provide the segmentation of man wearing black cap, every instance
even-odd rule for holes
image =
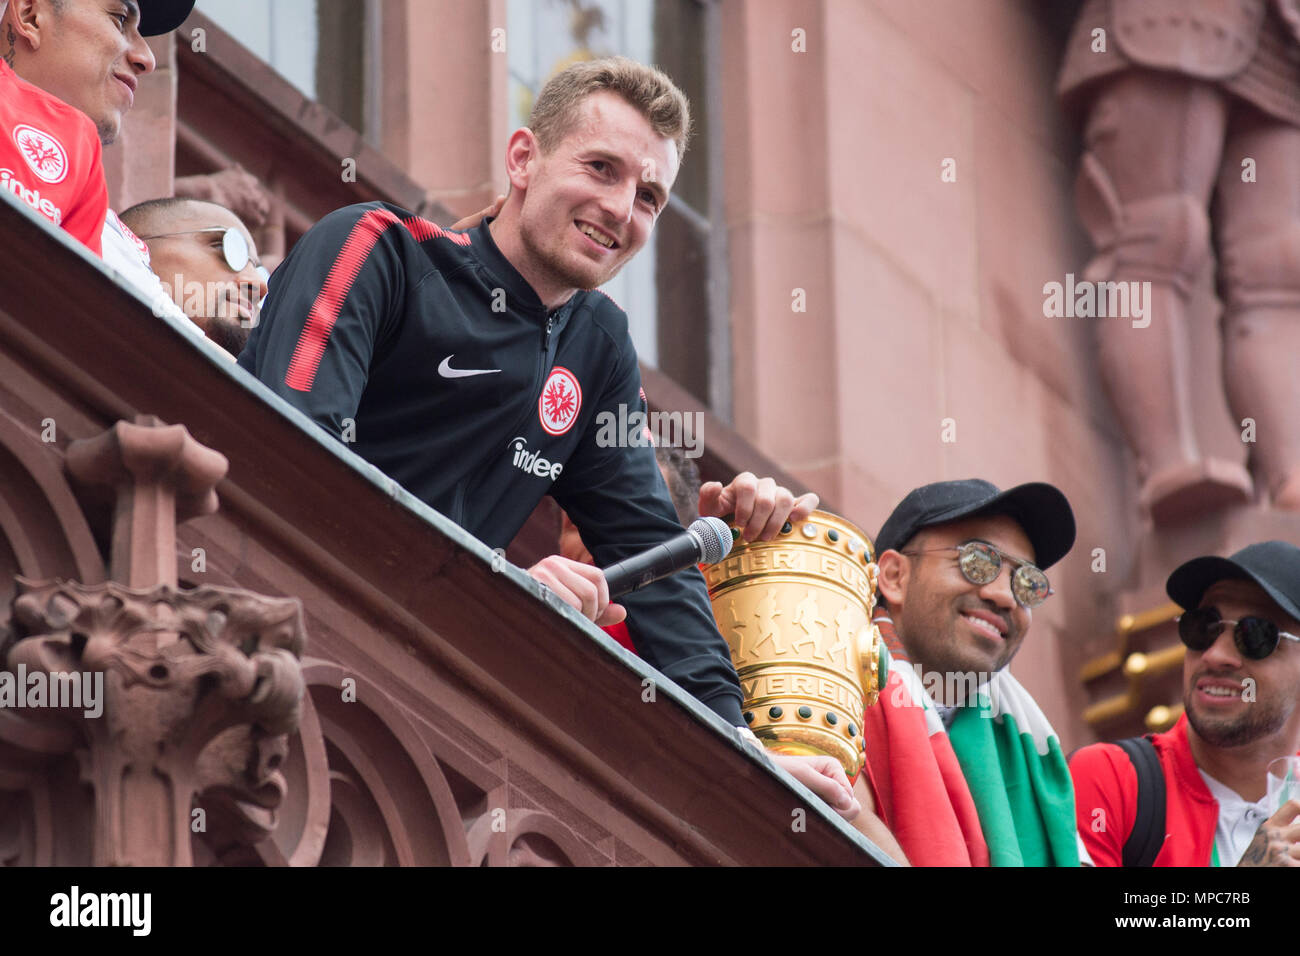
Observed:
[[[1023,484],[1004,492],[985,480],[971,479],[930,484],[908,494],[886,521],[876,540],[880,602],[875,620],[893,655],[887,687],[866,718],[867,764],[887,822],[913,865],[1077,865],[1086,858],[1075,830],[1073,793],[1067,767],[1054,731],[1029,694],[1005,669],[1027,635],[1032,609],[1053,593],[1043,570],[1067,554],[1076,536],[1072,511],[1062,492],[1044,483]]]
[[[131,108],[139,78],[153,71],[157,63],[143,38],[167,33],[179,26],[192,10],[195,0],[11,0],[0,43],[0,50],[17,74],[86,114],[96,124],[103,145],[112,143],[120,132],[123,114]]]
[[[0,191],[7,192],[80,241],[97,256],[101,254],[103,226],[109,201],[102,160],[102,147],[94,125],[85,115],[43,89],[22,79],[10,68],[10,55],[0,42],[0,114]],[[0,41],[5,36],[4,19],[8,0],[0,0]]]
[[[1212,556],[1196,558],[1177,568],[1167,581],[1167,593],[1184,611],[1177,624],[1186,649],[1184,660],[1184,713],[1172,730],[1133,742],[1133,757],[1115,744],[1096,744],[1079,750],[1070,763],[1076,786],[1078,824],[1096,864],[1115,866],[1300,866],[1300,800],[1277,806],[1268,800],[1266,779],[1269,762],[1300,752],[1300,549],[1286,542],[1272,541],[1249,546],[1226,559]]]
[[[11,0],[0,24],[0,54],[18,76],[85,114],[94,123],[104,147],[114,142],[121,131],[123,115],[132,108],[139,79],[155,70],[156,61],[144,38],[164,34],[178,27],[192,10],[195,0]],[[171,308],[170,300],[149,265],[148,250],[109,209],[102,228],[102,253],[105,263],[115,269],[153,303],[159,303],[190,327],[183,312]]]

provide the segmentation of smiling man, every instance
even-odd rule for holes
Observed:
[[[928,484],[909,493],[887,519],[876,540],[880,602],[875,619],[893,657],[886,686],[864,720],[867,764],[883,817],[913,865],[1076,866],[1081,860],[1070,777],[1056,734],[1034,700],[1006,669],[1029,631],[1033,610],[1052,594],[1045,571],[1069,551],[1076,535],[1072,511],[1063,494],[1051,485],[1031,482],[1003,492],[985,480],[972,479]]]
[[[178,307],[203,331],[207,338],[237,358],[257,322],[262,300],[267,293],[266,274],[260,263],[255,242],[244,223],[230,210],[211,202],[179,198],[146,201],[122,212],[121,220],[148,245],[152,267]]]
[[[132,106],[140,78],[152,72],[157,63],[142,34],[141,7],[135,0],[10,0],[10,17],[5,25],[4,48],[12,51],[12,67],[24,78],[86,114],[95,123],[102,143],[107,145],[115,141],[121,129],[123,116]],[[142,28],[157,27],[160,34],[174,28],[188,13],[188,9],[176,20],[158,21],[163,9],[183,5],[145,1],[146,16],[153,16]]]
[[[682,531],[651,446],[611,447],[599,438],[598,413],[645,411],[637,361],[624,312],[596,288],[611,279],[647,242],[678,173],[690,129],[688,101],[665,74],[622,57],[574,64],[551,79],[538,96],[528,127],[513,132],[504,158],[511,189],[498,216],[463,234],[380,202],[347,207],[327,216],[301,239],[275,274],[260,322],[239,364],[408,489],[492,547],[508,545],[543,496],[550,493],[570,516],[599,566],[609,566]],[[639,655],[742,731],[740,687],[725,642],[715,627],[702,575],[693,567],[611,603],[600,569],[554,554],[528,572],[599,626],[627,619]],[[859,810],[841,770],[824,773],[803,757],[777,761],[848,818]]]
[[[617,560],[600,552],[627,538],[652,544],[654,528],[664,536],[678,529],[651,448],[600,448],[594,423],[598,409],[641,408],[639,374],[623,311],[594,289],[611,278],[647,242],[685,151],[690,121],[686,99],[664,74],[627,59],[613,58],[575,65],[552,79],[539,95],[529,126],[515,131],[508,143],[505,168],[512,188],[499,214],[466,233],[451,232],[397,207],[376,203],[346,207],[326,217],[301,239],[276,273],[261,321],[239,363],[387,473],[491,545],[504,547],[547,492],[560,499],[602,561]],[[622,618],[622,607],[609,605],[602,576],[583,565],[555,560],[533,571],[559,595],[602,625]],[[702,698],[738,698],[738,686],[718,670],[708,674]]]
[[[103,146],[111,145],[120,135],[124,114],[132,108],[139,81],[154,70],[157,62],[144,38],[171,32],[189,15],[196,0],[11,0],[0,24],[0,52],[17,75],[86,115],[94,125]],[[120,273],[151,302],[165,300],[159,281],[150,268],[147,249],[109,208],[101,224],[102,253],[105,263]]]
[[[1300,754],[1300,549],[1284,541],[1271,541],[1249,546],[1226,559],[1213,556],[1195,558],[1176,569],[1167,581],[1167,593],[1184,611],[1177,624],[1184,646],[1184,714],[1171,730],[1132,742],[1132,756],[1116,744],[1098,744],[1080,749],[1070,763],[1076,786],[1078,824],[1096,864],[1114,866],[1300,866],[1300,801],[1271,806],[1266,797],[1268,764],[1279,757]]]
[[[103,226],[108,207],[108,193],[102,162],[101,145],[90,119],[45,90],[20,78],[10,67],[17,54],[16,36],[5,18],[8,4],[0,0],[0,135],[0,187],[75,237],[97,255],[101,255]]]

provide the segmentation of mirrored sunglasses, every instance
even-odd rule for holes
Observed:
[[[1215,606],[1187,611],[1177,619],[1180,639],[1189,649],[1202,652],[1210,648],[1228,625],[1233,625],[1234,643],[1240,653],[1248,659],[1259,660],[1266,658],[1276,650],[1282,637],[1299,642],[1300,637],[1281,631],[1275,623],[1265,618],[1249,616],[1236,621],[1223,619],[1219,610]]]
[[[1046,574],[1040,569],[985,542],[973,541],[957,546],[899,552],[905,554],[918,554],[932,552],[957,552],[959,568],[967,581],[980,587],[997,580],[1004,558],[1014,569],[1011,576],[1011,591],[1017,603],[1026,608],[1032,608],[1042,604],[1053,592]]]
[[[225,263],[234,273],[241,273],[251,261],[251,251],[242,231],[232,227],[208,227],[199,229],[141,237],[143,241],[187,235],[218,232],[222,233],[222,250]],[[269,281],[270,272],[259,264],[255,264],[255,270],[264,281]]]

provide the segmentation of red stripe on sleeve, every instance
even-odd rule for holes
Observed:
[[[405,219],[402,224],[408,229],[417,241],[423,242],[433,238],[446,238],[461,246],[468,246],[471,242],[470,235],[463,233],[451,232],[444,229],[431,221],[417,217]]]
[[[403,225],[417,241],[423,242],[433,238],[446,238],[461,246],[468,246],[471,241],[467,234],[448,232],[433,222],[417,217],[400,220],[389,210],[379,209],[367,212],[354,226],[329,272],[322,288],[312,306],[287,369],[285,377],[285,384],[298,391],[310,391],[334,326],[349,293],[366,259],[384,232],[395,225]]]

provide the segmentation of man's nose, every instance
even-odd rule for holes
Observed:
[[[992,581],[980,588],[979,592],[980,596],[1009,611],[1015,610],[1018,605],[1016,601],[1011,587],[1012,569],[1004,563],[997,575]]]
[[[242,284],[255,291],[254,304],[258,303],[267,295],[269,288],[267,281],[250,261],[239,275]]]
[[[637,181],[632,179],[618,183],[605,192],[603,205],[607,212],[615,219],[620,222],[626,223],[631,221],[635,204]]]
[[[156,58],[144,37],[139,34],[138,30],[133,30],[127,54],[128,63],[137,75],[146,75],[153,72],[156,67]]]
[[[1217,670],[1238,670],[1243,664],[1242,656],[1235,644],[1234,631],[1235,624],[1224,624],[1222,631],[1215,640],[1213,644],[1203,652],[1202,660],[1204,664]]]

